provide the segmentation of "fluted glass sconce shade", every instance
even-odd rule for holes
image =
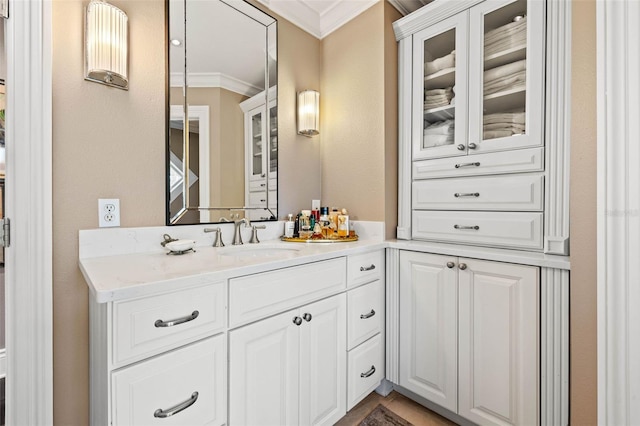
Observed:
[[[298,133],[305,136],[310,137],[319,134],[319,92],[312,90],[306,90],[298,93]]]
[[[91,81],[123,89],[128,90],[128,19],[126,14],[118,8],[102,0],[92,0],[87,7],[85,27],[85,79]]]

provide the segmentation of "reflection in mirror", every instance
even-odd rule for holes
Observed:
[[[238,0],[168,0],[169,41],[169,82],[167,128],[167,218],[168,224],[187,224],[231,221],[244,217],[254,220],[275,220],[277,216],[278,133],[277,128],[277,29],[275,20],[248,3]]]

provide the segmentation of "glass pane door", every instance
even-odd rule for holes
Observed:
[[[524,0],[508,1],[494,1],[490,0],[471,9],[470,20],[470,29],[472,37],[470,72],[477,75],[470,88],[471,103],[470,118],[470,141],[478,152],[528,147],[542,145],[542,112],[544,64],[543,47],[542,3]]]
[[[467,13],[465,12],[443,21],[414,35],[413,43],[414,55],[414,79],[413,84],[414,112],[413,159],[420,159],[462,155],[466,154],[466,65]]]
[[[264,107],[261,107],[254,110],[251,115],[250,129],[251,156],[249,160],[251,168],[251,175],[250,180],[254,181],[257,180],[264,179],[266,175],[264,165],[265,159],[263,153],[264,153],[263,140],[265,125],[263,118]]]

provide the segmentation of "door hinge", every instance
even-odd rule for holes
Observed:
[[[5,219],[0,219],[0,247],[4,247],[5,248],[10,246],[10,219],[8,218],[3,218]]]

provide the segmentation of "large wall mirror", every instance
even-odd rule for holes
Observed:
[[[188,224],[226,222],[245,217],[253,221],[277,220],[278,131],[277,122],[277,21],[243,0],[167,0],[168,28],[168,53],[167,164],[167,224]]]

